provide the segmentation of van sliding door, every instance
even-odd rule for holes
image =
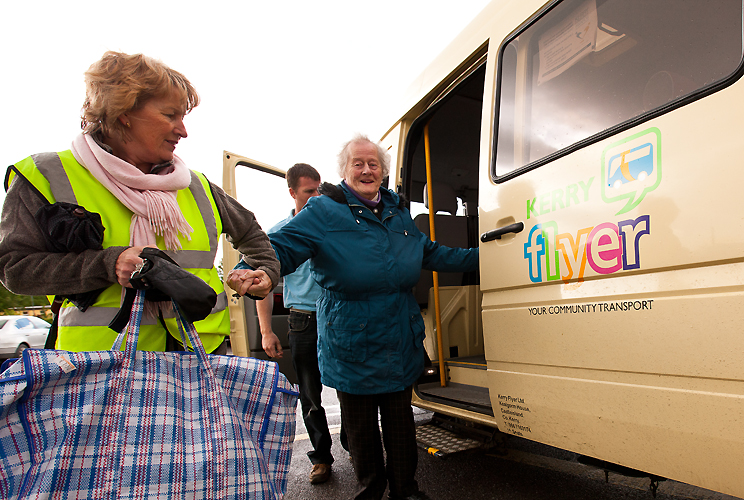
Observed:
[[[729,493],[744,495],[744,482],[738,470],[744,461],[744,397],[744,233],[742,229],[744,171],[740,113],[744,106],[744,84],[740,81],[742,58],[742,2],[677,0],[574,0],[552,3],[491,52],[498,60],[490,169],[482,173],[479,203],[481,233],[520,222],[524,229],[481,244],[481,281],[485,350],[492,401],[501,430],[614,463]]]

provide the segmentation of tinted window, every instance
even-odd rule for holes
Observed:
[[[730,0],[707,2],[695,0],[566,0],[542,16],[503,48],[500,57],[498,126],[495,161],[495,175],[500,176],[541,159],[610,128],[678,100],[698,90],[724,80],[737,70],[742,57],[742,2]]]
[[[27,318],[19,318],[16,322],[16,326],[18,329],[31,328],[32,326],[31,321]]]
[[[7,319],[0,319],[0,329],[2,329],[8,321]]]

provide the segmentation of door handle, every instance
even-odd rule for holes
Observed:
[[[518,222],[506,226],[488,231],[482,234],[480,237],[481,242],[485,243],[491,241],[495,239],[501,239],[501,236],[508,233],[517,233],[521,232],[524,228],[523,222]]]

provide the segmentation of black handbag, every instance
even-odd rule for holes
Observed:
[[[53,252],[62,253],[72,252],[79,253],[87,249],[102,250],[104,230],[99,214],[87,210],[81,206],[64,202],[55,202],[57,203],[44,205],[38,209],[35,215],[38,224],[44,235],[48,249]],[[90,307],[106,287],[86,292],[69,294],[62,296],[75,305],[80,311],[85,312]]]
[[[64,202],[57,202],[53,204],[46,204],[39,208],[35,215],[36,220],[43,232],[50,251],[60,253],[74,252],[79,253],[87,249],[102,250],[103,246],[104,227],[102,223],[100,214],[88,211],[84,207]]]
[[[153,302],[174,301],[188,321],[192,323],[206,318],[211,312],[217,302],[217,295],[213,288],[203,280],[183,269],[164,252],[156,248],[145,247],[140,255],[144,262],[132,275],[130,279],[132,289],[127,288],[124,302],[118,313],[109,326],[113,330],[120,332],[128,322],[135,295],[135,290],[142,289],[146,290],[145,299]]]

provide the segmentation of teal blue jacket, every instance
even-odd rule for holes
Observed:
[[[374,394],[400,391],[412,384],[422,373],[424,365],[423,341],[425,330],[419,307],[411,291],[418,281],[422,268],[445,272],[465,272],[478,270],[478,249],[448,248],[433,242],[415,226],[408,209],[403,206],[398,195],[386,188],[381,188],[383,213],[381,221],[343,185],[335,186],[326,183],[323,187],[324,196],[311,198],[303,209],[288,223],[270,237],[281,265],[281,275],[291,274],[306,260],[311,259],[312,275],[322,290],[317,303],[319,365],[323,384],[351,394]]]

